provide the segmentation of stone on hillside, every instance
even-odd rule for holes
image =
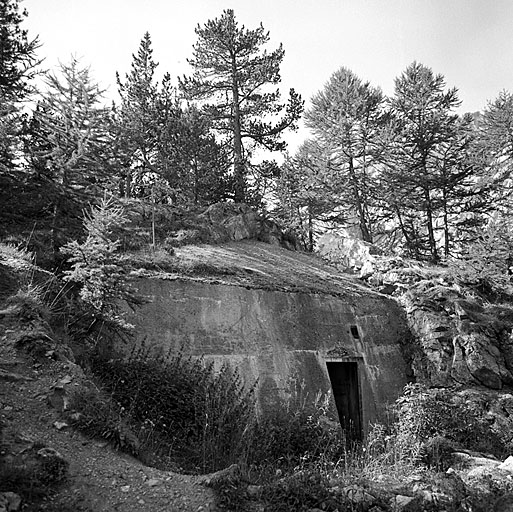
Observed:
[[[66,476],[68,471],[69,463],[59,452],[52,448],[48,447],[44,447],[37,451],[36,456],[40,463],[45,480],[49,483],[57,483],[62,481]]]
[[[48,403],[55,409],[60,412],[66,411],[69,407],[69,396],[64,386],[59,385],[53,386],[48,396]]]
[[[233,464],[227,468],[218,471],[210,474],[200,476],[198,480],[199,484],[209,487],[210,486],[219,485],[223,483],[228,483],[236,481],[239,477],[240,473],[240,469],[237,464]]]
[[[493,468],[498,467],[501,463],[500,461],[486,457],[470,455],[469,453],[461,452],[454,452],[452,455],[452,463],[455,468],[459,470],[470,470],[479,467],[487,468],[485,467]]]
[[[21,510],[22,499],[19,495],[13,492],[0,492],[0,512],[16,512]]]
[[[332,233],[325,233],[319,238],[317,251],[320,256],[327,261],[336,265],[341,268],[348,269],[355,271],[363,271],[366,277],[370,276],[374,271],[375,256],[381,254],[380,249],[369,243],[359,239]]]
[[[342,489],[343,493],[351,503],[360,506],[368,505],[374,501],[375,497],[362,487],[356,485],[352,485]]]
[[[274,222],[268,219],[263,218],[247,204],[227,203],[216,203],[207,208],[205,212],[198,217],[200,222],[205,224],[206,228],[210,234],[211,239],[215,242],[238,241],[251,239],[263,241],[263,242],[284,247],[290,250],[296,250],[296,242],[294,238],[288,235]]]
[[[499,469],[511,472],[512,474],[513,472],[513,456],[509,456],[507,459],[498,466]]]
[[[35,380],[33,379],[16,373],[5,371],[7,370],[0,369],[0,380],[11,382],[30,381]]]
[[[416,498],[414,497],[402,495],[396,495],[393,503],[394,511],[402,511],[409,505],[413,502],[414,502]]]

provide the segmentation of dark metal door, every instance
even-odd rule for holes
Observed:
[[[334,398],[338,413],[340,422],[348,437],[353,440],[362,440],[362,432],[361,409],[358,376],[358,362],[327,362],[327,368],[333,391]]]

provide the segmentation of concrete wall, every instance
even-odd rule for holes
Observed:
[[[407,381],[408,368],[402,356],[401,345],[409,333],[400,308],[389,298],[373,293],[348,293],[347,297],[250,289],[237,286],[207,284],[195,281],[163,280],[154,277],[139,280],[139,291],[151,301],[130,315],[129,320],[136,325],[138,341],[144,340],[155,355],[172,351],[177,353],[182,346],[188,354],[203,355],[219,364],[226,359],[238,368],[246,383],[251,384],[258,379],[261,404],[265,409],[288,395],[293,385],[304,381],[305,388],[313,399],[316,393],[331,390],[325,361],[358,361],[358,368],[364,430],[367,423],[383,416],[386,404],[394,401]],[[351,326],[357,327],[359,339],[351,331]]]

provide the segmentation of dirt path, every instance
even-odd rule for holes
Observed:
[[[37,363],[15,351],[10,340],[12,333],[0,325],[0,418],[5,425],[4,436],[12,450],[23,450],[37,441],[56,450],[70,463],[69,476],[52,501],[59,503],[59,510],[93,511],[154,512],[164,511],[209,512],[216,510],[213,492],[198,483],[198,477],[162,471],[145,466],[134,458],[115,451],[106,442],[88,439],[68,427],[56,429],[55,422],[60,420],[60,415],[47,401],[53,384],[62,379],[72,380],[67,386],[73,386],[79,380],[77,367],[71,363],[64,363],[47,358]],[[51,510],[54,505],[49,502],[40,504],[38,510]]]

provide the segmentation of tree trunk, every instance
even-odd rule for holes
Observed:
[[[309,248],[309,252],[313,252],[314,246],[314,242],[313,223],[313,219],[311,203],[309,203],[308,208],[308,229],[309,245],[308,250]]]
[[[433,210],[430,191],[428,183],[428,173],[427,169],[426,156],[424,155],[422,159],[422,168],[425,180],[424,184],[422,187],[424,195],[426,218],[428,234],[429,248],[432,263],[435,263],[439,261],[439,258],[434,234],[433,215]]]
[[[417,259],[419,259],[418,246],[413,243],[409,235],[406,227],[404,224],[400,210],[397,204],[394,204],[394,209],[396,213],[399,223],[400,228],[406,242],[406,246],[411,256],[413,256]]]
[[[431,199],[430,192],[428,188],[424,188],[424,195],[426,207],[426,217],[428,233],[429,245],[430,253],[432,262],[437,263],[439,259],[434,232],[433,219],[432,204]]]
[[[443,208],[444,212],[443,216],[444,228],[444,254],[447,259],[450,253],[450,242],[449,227],[449,223],[447,205],[447,192],[444,187],[443,192]]]
[[[372,237],[369,230],[367,221],[364,209],[360,195],[357,182],[356,175],[354,168],[353,158],[349,158],[349,172],[352,185],[353,189],[353,194],[356,206],[359,223],[359,225],[363,240],[367,242],[372,243]]]
[[[232,83],[233,105],[233,140],[234,162],[234,198],[236,203],[242,203],[246,200],[244,164],[242,154],[242,148],[241,127],[238,82],[235,54],[232,54]]]

